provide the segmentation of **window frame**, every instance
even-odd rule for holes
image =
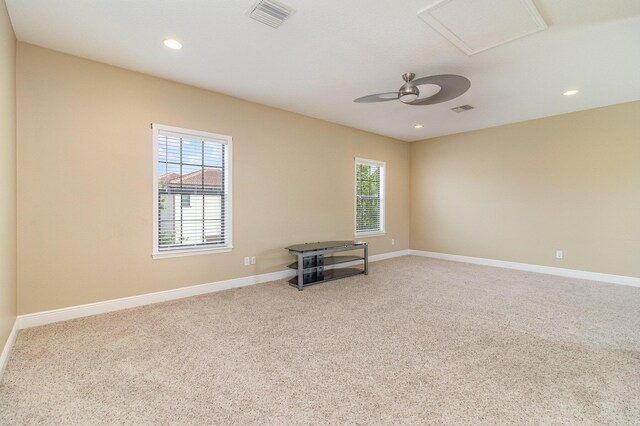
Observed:
[[[386,163],[381,161],[368,159],[359,157],[354,157],[354,168],[354,235],[356,237],[368,237],[386,235],[385,226],[386,194]],[[358,180],[357,169],[359,165],[363,165],[376,166],[380,167],[380,204],[379,208],[380,220],[380,226],[379,230],[371,231],[358,231],[357,226],[357,198],[358,200],[357,188]]]
[[[164,125],[152,122],[153,154],[153,232],[152,258],[156,259],[197,255],[229,252],[233,250],[232,235],[232,146],[232,136]],[[165,133],[172,133],[179,137],[185,136],[199,138],[217,143],[225,144],[228,158],[223,171],[226,192],[225,197],[225,207],[224,234],[226,238],[226,245],[217,247],[194,246],[160,251],[159,244],[159,229],[158,224],[159,220],[158,203],[158,136],[161,131]]]

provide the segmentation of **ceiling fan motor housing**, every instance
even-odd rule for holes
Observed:
[[[409,103],[418,99],[420,92],[417,86],[411,85],[410,83],[406,83],[400,88],[399,93],[399,99],[404,103]]]

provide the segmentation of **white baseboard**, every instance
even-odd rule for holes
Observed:
[[[197,285],[170,290],[98,302],[29,314],[21,315],[17,318],[18,329],[23,329],[83,317],[167,301],[210,293],[223,290],[285,279],[295,276],[295,270],[281,271]],[[408,255],[410,250],[399,251],[369,256],[370,262]],[[340,266],[349,266],[346,262]]]
[[[405,249],[407,250],[402,250],[398,251],[385,253],[376,255],[369,256],[369,261],[372,262],[383,260],[400,257],[405,256],[410,254],[410,249]]]
[[[0,379],[1,379],[10,356],[16,337],[18,329],[18,322],[16,318],[12,330],[9,335],[6,342],[5,341],[4,347],[0,356]]]
[[[420,256],[452,261],[519,270],[547,274],[580,279],[604,282],[637,287],[640,287],[640,278],[636,277],[616,275],[585,271],[546,266],[490,259],[440,253],[417,250],[409,250],[410,255]]]
[[[241,287],[288,278],[294,275],[294,271],[279,271],[275,272],[227,280],[185,287],[169,290],[110,300],[40,312],[18,316],[19,329],[23,329],[88,316],[157,303],[219,291],[234,288]]]

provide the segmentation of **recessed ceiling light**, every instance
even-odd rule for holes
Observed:
[[[168,39],[164,40],[164,45],[167,47],[171,49],[177,50],[182,48],[182,44],[176,40],[172,39]]]
[[[566,96],[570,96],[575,95],[579,93],[579,90],[573,89],[574,90],[569,90],[564,92],[563,95]]]
[[[414,125],[415,130],[416,129],[420,129],[423,128],[423,125],[417,124],[418,125]]]

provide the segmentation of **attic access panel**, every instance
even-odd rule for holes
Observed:
[[[472,55],[533,33],[544,30],[547,26],[539,12],[531,0],[441,0],[418,12],[418,17],[429,25],[468,55]]]

